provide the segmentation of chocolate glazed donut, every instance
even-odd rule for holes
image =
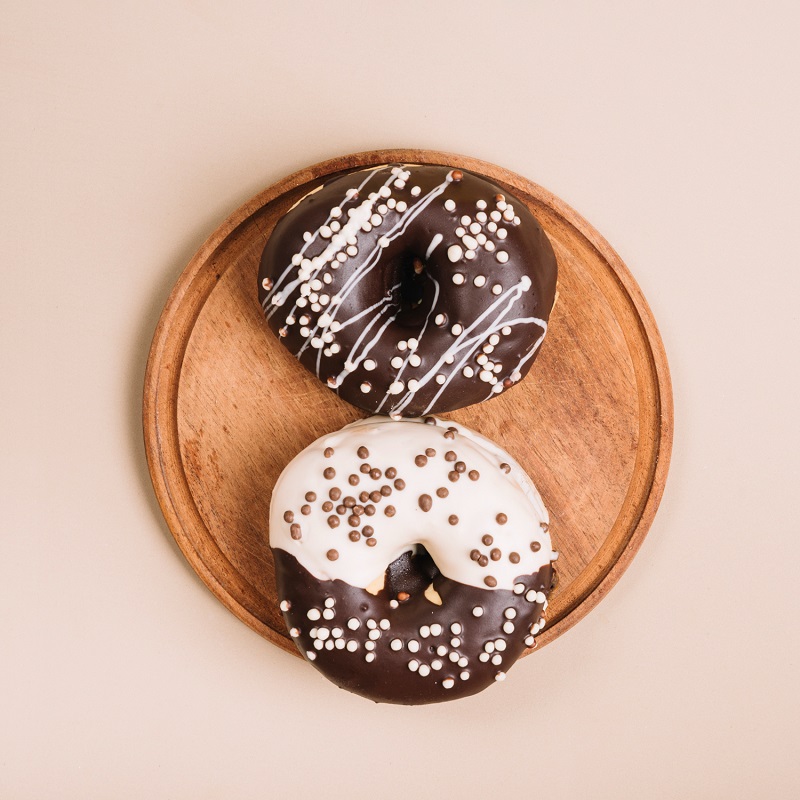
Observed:
[[[499,447],[473,431],[435,419],[391,421],[381,416],[358,421],[310,445],[289,464],[274,489],[270,516],[270,534],[280,606],[292,638],[303,656],[338,686],[378,702],[417,704],[438,702],[471,695],[502,679],[544,624],[543,614],[554,578],[547,512],[535,487],[519,465]]]
[[[547,237],[524,203],[478,175],[444,166],[384,165],[339,176],[314,188],[278,222],[263,252],[259,275],[259,297],[270,327],[299,361],[347,401],[367,411],[401,417],[445,412],[488,399],[515,385],[527,373],[543,341],[556,290],[557,262]]]

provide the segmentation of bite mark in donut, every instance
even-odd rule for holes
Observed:
[[[337,685],[376,701],[412,704],[437,702],[472,694],[502,678],[544,625],[543,615],[554,574],[548,516],[537,490],[521,468],[499,447],[471,430],[432,418],[394,422],[376,416],[351,425],[312,444],[290,463],[274,488],[270,518],[270,543],[273,549],[278,593],[287,626],[302,655]],[[334,495],[341,502],[341,524],[331,526],[321,504]],[[302,516],[300,539],[291,534],[297,510],[311,498],[311,513]],[[358,495],[341,476],[362,474]],[[337,476],[330,480],[323,473],[334,463]],[[366,515],[370,504],[381,513]],[[370,519],[367,540],[364,519]]]
[[[546,236],[524,203],[480,176],[442,166],[383,165],[337,177],[315,188],[278,222],[263,252],[259,276],[259,297],[271,328],[304,365],[348,401],[371,412],[407,417],[443,412],[491,398],[514,385],[527,373],[544,339],[556,289],[556,260]]]

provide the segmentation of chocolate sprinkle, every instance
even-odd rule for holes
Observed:
[[[381,501],[383,497],[379,491],[376,490],[370,493],[369,498],[373,503],[377,503]]]
[[[496,561],[500,560],[502,556],[501,550],[497,548],[493,548],[490,552],[490,556],[491,560]]]
[[[366,503],[370,498],[370,494],[366,491],[362,491],[359,495],[359,499],[361,503]]]
[[[366,463],[361,465],[360,466],[359,468],[361,473],[365,474],[369,474],[371,468],[369,464]]]
[[[541,548],[541,543],[537,541],[532,541],[530,547],[533,552],[538,552]]]
[[[367,536],[371,536],[375,532],[374,531],[373,527],[369,525],[365,525],[362,530],[364,535]]]
[[[394,486],[398,491],[402,491],[405,487],[405,481],[399,478],[394,481]]]
[[[338,559],[339,555],[338,551],[336,549],[332,549],[328,551],[327,552],[327,558],[332,561],[334,561]]]
[[[446,487],[441,487],[436,490],[436,492],[437,496],[441,498],[445,498],[449,495],[449,491]]]
[[[504,462],[500,464],[500,469],[507,474],[510,473],[511,469],[510,464]]]
[[[430,495],[426,494],[422,494],[419,498],[418,503],[423,512],[429,512],[432,506],[432,499]]]
[[[305,496],[305,500],[309,502],[314,502],[317,498],[316,492],[310,491],[308,492],[307,492]]]
[[[301,513],[304,515],[309,515],[311,512],[311,507],[306,504],[301,507]]]
[[[480,475],[478,471],[476,470],[471,470],[468,474],[469,478],[473,481],[477,481],[479,479]]]
[[[380,494],[385,497],[391,496],[392,492],[392,491],[391,487],[387,485],[383,485],[380,490]]]
[[[348,517],[348,524],[352,527],[356,527],[360,526],[361,522],[360,517],[354,514]]]
[[[506,514],[501,512],[497,515],[496,520],[499,525],[503,525],[507,523],[508,519],[507,515]]]
[[[298,540],[302,537],[301,529],[301,525],[295,523],[290,526],[290,534],[293,539]]]
[[[334,449],[330,447],[327,447],[324,451],[324,455],[327,459],[328,458],[332,457],[334,454]]]
[[[284,518],[283,516],[285,522],[289,523],[293,522],[294,518],[294,514],[291,510],[287,510],[284,514]]]
[[[348,535],[349,539],[354,542],[358,542],[361,538],[361,534],[356,530],[351,530]]]
[[[426,456],[422,455],[417,455],[415,458],[415,464],[419,467],[423,467],[426,465],[428,460]]]
[[[327,521],[329,526],[332,528],[338,527],[340,523],[339,517],[334,515],[329,516]]]
[[[388,467],[390,468],[386,469],[385,474],[388,479],[394,479],[397,475],[397,470],[393,467]]]
[[[366,541],[367,546],[372,547],[373,547],[377,544],[377,540],[373,537],[369,537]]]
[[[327,479],[333,479],[336,474],[334,467],[327,467],[323,472],[323,476]]]
[[[338,501],[341,496],[342,492],[338,487],[333,487],[329,492],[329,498],[334,501]]]
[[[343,501],[344,508],[352,508],[356,505],[356,501],[354,497],[350,496],[346,496]]]
[[[348,511],[347,506],[343,505],[345,504],[341,504],[336,507],[337,514],[343,515],[347,513]]]
[[[369,450],[364,446],[360,446],[357,451],[357,455],[362,459],[365,459],[369,457]]]
[[[466,464],[462,461],[457,461],[454,467],[455,471],[459,473],[464,473],[466,470]]]
[[[445,460],[449,462],[453,462],[457,459],[457,455],[454,451],[450,450],[445,453]]]
[[[494,543],[493,542],[493,538],[491,535],[487,534],[482,537],[482,543],[487,546],[489,546]]]
[[[455,482],[459,480],[460,476],[458,472],[454,471],[452,471],[448,473],[448,477],[451,482]]]
[[[384,511],[385,515],[389,517],[393,517],[395,515],[396,511],[395,507],[392,505],[387,505]]]
[[[478,564],[482,567],[486,567],[489,563],[489,559],[485,555],[481,555],[478,560]]]
[[[355,474],[351,474],[348,478],[348,481],[351,486],[359,485],[358,484],[360,480],[359,476]]]
[[[435,457],[436,453],[436,450],[432,448],[427,448],[425,452],[426,456],[431,457]]]
[[[382,474],[381,470],[376,468],[374,468],[370,470],[370,476],[373,480],[377,480],[381,478]]]
[[[470,556],[471,560],[476,561],[480,560],[480,552],[476,549],[472,549],[470,553]]]
[[[328,512],[332,510],[333,508],[333,503],[330,501],[326,501],[321,505],[322,509],[324,512]]]
[[[365,507],[364,512],[367,516],[371,516],[375,514],[376,510],[375,506],[371,504],[369,504]]]
[[[492,588],[496,587],[497,583],[497,581],[493,576],[489,575],[484,578],[484,583],[491,588]]]
[[[509,561],[514,564],[516,564],[520,562],[520,556],[519,554],[515,552],[511,552],[509,555]]]

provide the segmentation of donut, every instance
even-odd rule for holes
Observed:
[[[550,242],[524,202],[479,175],[442,165],[382,165],[341,175],[317,185],[278,221],[263,250],[259,273],[259,298],[270,328],[305,367],[348,402],[371,413],[407,417],[437,414],[493,398],[525,377],[543,341],[556,292],[557,264]]]
[[[292,460],[280,476],[272,495],[269,524],[278,598],[290,636],[305,659],[339,687],[380,703],[419,704],[439,702],[474,694],[502,679],[545,624],[543,616],[554,574],[548,514],[533,483],[518,464],[496,444],[465,427],[432,417],[395,420],[377,416],[363,419],[315,441]]]

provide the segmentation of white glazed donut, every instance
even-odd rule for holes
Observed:
[[[436,702],[477,692],[504,675],[544,624],[542,615],[553,576],[548,514],[537,490],[520,466],[504,450],[472,430],[431,417],[398,421],[373,416],[313,442],[287,466],[274,488],[270,517],[270,542],[274,555],[279,598],[290,633],[301,652],[336,684],[378,701],[406,703]]]

